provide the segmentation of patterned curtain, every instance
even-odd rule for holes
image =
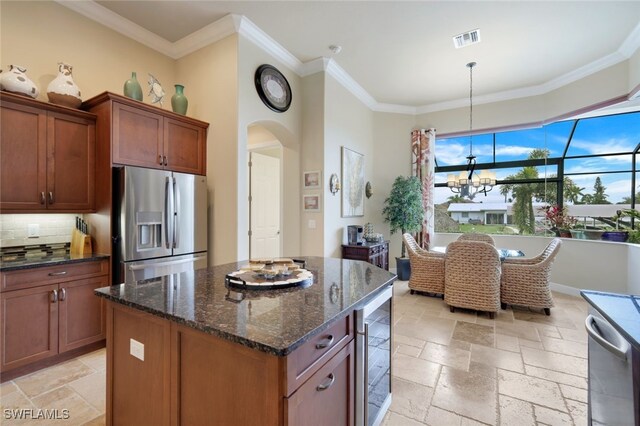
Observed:
[[[428,250],[430,244],[433,239],[435,215],[434,204],[434,174],[435,162],[434,157],[435,147],[436,129],[431,129],[413,130],[411,134],[412,152],[412,174],[420,179],[422,183],[423,207],[425,214],[424,216],[422,230],[417,234],[416,241],[421,247]]]

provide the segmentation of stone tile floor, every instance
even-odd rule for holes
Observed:
[[[571,425],[582,426],[587,424],[587,339],[583,324],[587,313],[587,304],[580,298],[554,292],[555,306],[548,317],[541,312],[518,308],[501,311],[493,321],[485,314],[458,310],[451,314],[442,299],[420,295],[410,295],[406,282],[398,281],[395,286],[395,319],[393,374],[393,402],[383,422],[386,426],[397,425],[465,426],[482,424],[516,426],[541,425]],[[103,349],[0,385],[0,424],[28,424],[103,425],[105,421],[105,353]],[[55,422],[38,420],[26,421],[6,420],[4,410],[14,408],[69,409],[70,419]]]
[[[106,371],[106,349],[101,349],[60,364],[26,375],[4,383],[0,387],[0,425],[41,425],[57,424],[72,425],[105,425]],[[68,410],[68,418],[56,420],[46,419],[8,419],[6,410],[29,409],[33,410],[31,416],[37,416],[37,409],[56,410],[59,417],[65,416],[63,410]]]
[[[395,300],[393,374],[393,401],[383,425],[454,425],[458,426],[487,424],[511,426],[546,425],[570,425],[583,426],[587,424],[587,335],[583,325],[587,314],[587,303],[581,298],[553,292],[555,305],[548,317],[541,311],[515,307],[499,312],[494,320],[489,319],[487,314],[461,310],[451,314],[443,299],[410,293],[406,282],[398,281],[394,289]]]

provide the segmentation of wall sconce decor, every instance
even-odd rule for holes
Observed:
[[[373,192],[372,190],[372,186],[370,182],[368,181],[365,186],[365,194],[368,199],[372,196]]]
[[[337,174],[333,173],[330,177],[329,184],[329,188],[332,195],[335,195],[340,189],[340,182],[338,177]]]

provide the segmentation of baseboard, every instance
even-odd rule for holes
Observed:
[[[580,297],[580,289],[573,287],[556,283],[551,282],[550,285],[551,290],[559,292],[565,294],[573,296]]]

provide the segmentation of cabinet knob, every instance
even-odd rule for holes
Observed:
[[[335,377],[333,373],[330,373],[328,377],[329,381],[328,382],[317,386],[316,389],[318,391],[323,391],[327,389],[332,386],[335,380]]]
[[[58,299],[58,291],[54,289],[53,291],[52,289],[52,298],[51,302],[54,303],[56,303]]]
[[[45,204],[46,200],[45,196],[45,192],[41,192],[40,202],[43,206]]]
[[[331,345],[332,344],[334,340],[334,336],[333,335],[329,335],[326,337],[327,341],[322,343],[318,343],[315,345],[316,349],[324,349]]]

